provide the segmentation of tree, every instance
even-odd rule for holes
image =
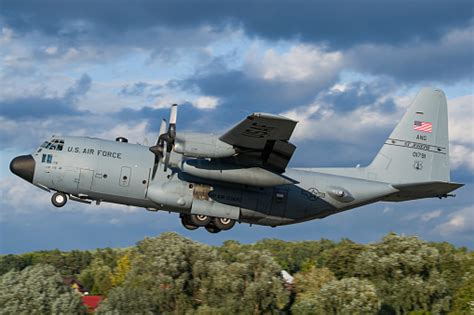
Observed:
[[[354,271],[357,259],[360,253],[361,253],[366,249],[366,245],[357,244],[349,240],[344,239],[334,247],[329,249],[322,254],[321,261],[322,259],[321,265],[330,269],[339,280],[345,277],[350,277],[354,276]]]
[[[113,273],[111,276],[111,283],[113,287],[116,287],[121,285],[125,280],[126,276],[129,271],[131,267],[131,263],[130,261],[129,254],[127,253],[122,256],[122,257],[118,259],[116,268],[115,268]]]
[[[333,273],[327,268],[319,268],[313,267],[312,269],[306,272],[302,272],[295,274],[294,279],[294,286],[296,293],[296,304],[301,303],[305,303],[305,299],[306,300],[310,299],[319,293],[320,289],[326,284],[336,279]]]
[[[258,313],[281,309],[287,304],[288,299],[280,274],[281,268],[269,255],[255,251],[235,252],[228,252],[225,259],[219,256],[217,250],[209,246],[197,243],[174,233],[163,233],[160,237],[144,239],[138,243],[130,267],[122,284],[110,291],[109,297],[99,308],[99,312],[111,312],[126,313],[132,310],[145,313],[184,313],[188,312],[209,313]],[[131,300],[130,304],[124,303]]]
[[[318,293],[311,297],[309,297],[299,303],[295,304],[292,310],[294,314],[376,314],[380,308],[380,302],[374,286],[369,280],[354,278],[345,278],[341,280],[334,280],[322,286]]]
[[[32,264],[32,256],[31,254],[27,254],[19,255],[7,254],[9,255],[0,256],[0,275],[2,275],[8,272],[9,271],[14,270],[18,271],[23,269]]]
[[[450,314],[474,314],[474,272],[464,277],[461,282],[462,284],[454,294],[453,299],[452,306]]]
[[[112,287],[112,269],[107,265],[99,258],[95,258],[89,266],[89,267],[83,270],[77,279],[85,286],[85,288],[95,295],[107,295],[109,291]]]
[[[51,313],[55,314],[64,313],[85,313],[80,296],[64,285],[61,277],[54,267],[47,265],[38,264],[38,265],[28,267],[20,271],[11,271],[0,277],[0,312],[3,314],[12,314],[23,313],[28,314],[35,313],[44,314]]]
[[[449,310],[449,302],[450,298],[447,284],[440,271],[440,256],[437,249],[415,237],[408,237],[390,234],[383,238],[382,242],[370,245],[367,249],[358,256],[355,266],[355,274],[370,280],[375,284],[386,309],[392,309],[398,314],[413,311],[430,311],[436,313]]]
[[[322,252],[335,246],[334,242],[324,239],[317,241],[286,242],[281,240],[273,239],[264,239],[251,246],[251,249],[256,250],[265,250],[269,252],[280,265],[285,270],[292,274],[297,272],[304,268],[307,270],[318,263],[318,259]]]

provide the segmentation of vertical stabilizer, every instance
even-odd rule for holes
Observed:
[[[372,173],[376,174],[378,180],[396,184],[403,183],[414,183],[434,181],[450,182],[449,161],[448,120],[446,97],[441,90],[432,88],[424,88],[418,94],[399,123],[386,141],[378,154],[368,168]]]

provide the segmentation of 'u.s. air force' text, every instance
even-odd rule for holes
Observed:
[[[69,152],[81,154],[95,155],[98,156],[111,158],[120,159],[121,159],[122,152],[118,152],[103,150],[98,149],[100,150],[95,151],[95,149],[91,148],[85,148],[81,149],[80,147],[73,147],[69,146],[67,150]]]

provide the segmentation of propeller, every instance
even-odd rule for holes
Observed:
[[[177,106],[177,104],[173,104],[171,108],[170,116],[170,120],[168,128],[168,131],[166,131],[166,121],[164,118],[161,123],[159,136],[155,145],[148,149],[155,154],[159,159],[164,159],[164,171],[166,171],[169,164],[170,155],[175,143],[176,135]]]

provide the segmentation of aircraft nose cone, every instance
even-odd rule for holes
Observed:
[[[13,159],[10,164],[10,168],[11,172],[24,179],[30,182],[30,184],[33,180],[34,173],[35,167],[35,161],[32,155],[21,155],[23,156],[18,156]]]

